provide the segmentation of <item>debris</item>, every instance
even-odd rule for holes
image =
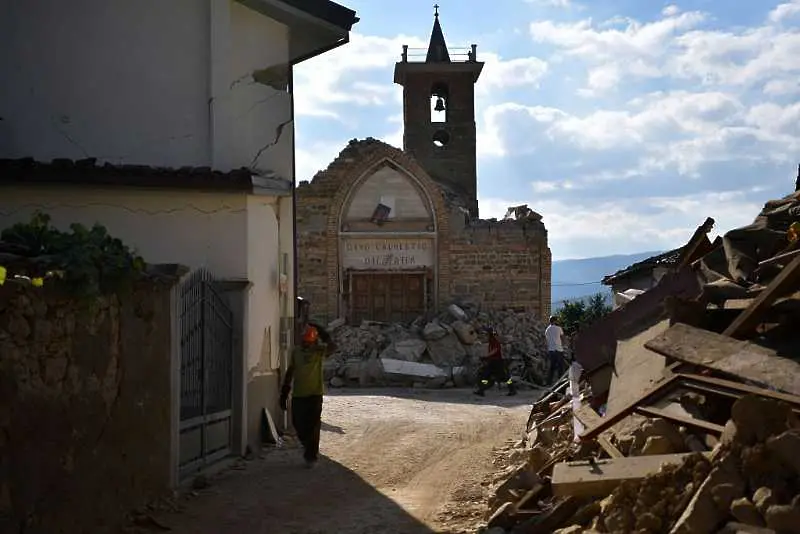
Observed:
[[[369,385],[410,385],[421,376],[425,378],[435,376],[428,369],[421,375],[394,372],[397,366],[392,360],[435,366],[458,386],[465,386],[473,382],[473,377],[487,351],[487,344],[480,334],[487,326],[496,329],[503,348],[503,356],[509,363],[511,373],[519,384],[537,385],[543,382],[549,364],[546,355],[546,346],[543,333],[546,326],[533,312],[521,312],[510,310],[498,310],[482,311],[467,304],[452,304],[437,316],[421,317],[410,323],[382,323],[366,321],[357,326],[347,325],[339,318],[328,325],[338,350],[325,362],[326,379],[332,381],[334,376],[346,386]],[[371,361],[380,362],[384,365],[373,365],[365,378],[361,368]]]

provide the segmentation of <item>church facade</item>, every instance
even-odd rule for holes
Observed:
[[[460,299],[488,308],[509,308],[532,310],[544,318],[550,313],[551,258],[545,227],[539,215],[523,207],[503,220],[483,220],[478,217],[476,136],[474,90],[482,70],[475,44],[462,56],[448,51],[437,13],[425,58],[415,62],[412,53],[404,45],[401,61],[395,65],[394,82],[403,86],[404,126],[403,151],[373,138],[351,141],[329,166],[310,181],[299,182],[296,191],[299,295],[311,300],[315,316],[331,320],[341,317],[354,324],[367,320],[404,323]]]

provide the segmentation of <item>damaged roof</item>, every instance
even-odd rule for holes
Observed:
[[[170,168],[141,165],[114,165],[107,163],[98,166],[95,157],[81,160],[56,159],[48,163],[36,161],[32,158],[21,159],[0,159],[0,186],[23,185],[73,185],[133,187],[222,191],[281,196],[291,194],[291,182],[277,177],[259,175],[247,168],[236,169],[228,172],[214,171],[207,167],[192,167]]]
[[[630,276],[659,267],[671,267],[677,265],[680,259],[684,246],[648,258],[633,264],[610,275],[605,276],[600,282],[604,285],[610,285],[616,280]]]

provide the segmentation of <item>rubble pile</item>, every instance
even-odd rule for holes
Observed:
[[[504,358],[508,361],[512,377],[519,384],[534,386],[542,383],[548,369],[544,336],[545,325],[534,313],[509,310],[480,310],[472,306],[451,304],[444,312],[432,317],[420,317],[409,324],[364,321],[360,326],[348,326],[340,318],[327,326],[337,346],[337,351],[326,361],[326,378],[333,387],[385,385],[420,385],[431,387],[464,386],[470,384],[488,348],[483,331],[487,326],[495,329],[502,344]]]
[[[768,202],[752,225],[730,231],[712,243],[706,236],[714,222],[709,217],[682,249],[677,266],[652,288],[581,331],[574,345],[574,361],[569,380],[564,377],[532,406],[524,440],[499,452],[511,463],[490,486],[485,534],[546,534],[661,534],[800,534],[800,268],[800,191],[779,200]]]

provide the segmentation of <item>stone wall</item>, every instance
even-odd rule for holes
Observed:
[[[468,301],[487,309],[512,308],[536,313],[540,320],[546,320],[550,313],[551,303],[551,256],[547,241],[547,232],[541,221],[528,220],[488,221],[478,220],[454,232],[450,241],[450,294],[452,299]]]
[[[297,220],[299,265],[298,294],[311,301],[313,315],[319,320],[336,320],[339,294],[338,246],[339,242],[339,213],[350,189],[363,176],[388,158],[415,176],[434,205],[438,235],[437,264],[438,286],[438,304],[440,309],[454,300],[466,300],[487,309],[514,307],[534,312],[544,319],[550,314],[551,257],[547,242],[547,232],[541,220],[531,219],[500,221],[475,220],[469,223],[448,192],[437,185],[411,156],[380,141],[368,139],[363,141],[352,141],[328,167],[317,174],[311,182],[303,181],[297,187]]]
[[[58,534],[115,532],[125,513],[168,490],[171,483],[171,300],[170,283],[140,283],[130,295],[74,300],[58,295],[54,289],[22,287],[13,283],[0,286],[0,532],[17,532]]]

